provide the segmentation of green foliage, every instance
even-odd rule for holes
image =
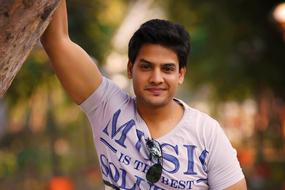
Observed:
[[[69,27],[72,39],[85,49],[89,54],[97,59],[101,63],[103,62],[104,58],[110,48],[110,41],[112,36],[124,17],[127,9],[128,1],[120,0],[116,0],[111,3],[109,1],[95,0],[72,0],[68,2],[69,22]]]
[[[43,51],[43,50],[39,49],[35,49],[26,60],[18,74],[16,76],[12,84],[8,90],[5,96],[5,99],[12,105],[14,105],[18,103],[16,102],[24,101],[30,98],[37,88],[42,85],[47,84],[54,75],[52,70],[48,63],[48,61],[47,57]]]
[[[104,62],[104,58],[111,46],[110,43],[112,36],[124,17],[125,11],[127,9],[128,1],[120,0],[116,0],[109,4],[107,1],[97,0],[68,0],[69,28],[70,34],[72,39],[81,46],[93,57],[99,61],[99,64]],[[5,96],[5,99],[12,105],[13,105],[22,100],[28,100],[39,86],[47,86],[44,88],[48,88],[52,89],[53,83],[56,83],[57,79],[55,79],[54,74],[48,62],[48,59],[42,49],[38,48],[30,52],[30,55],[22,67]]]
[[[169,14],[172,20],[179,22],[184,25],[191,32],[193,50],[190,59],[189,67],[190,73],[190,86],[194,88],[204,83],[210,83],[215,87],[217,96],[221,99],[230,98],[244,98],[250,95],[256,95],[265,88],[270,88],[279,96],[285,98],[285,78],[283,73],[285,69],[283,54],[285,50],[285,46],[280,33],[271,18],[271,12],[273,8],[279,1],[256,1],[237,0],[231,1],[189,1],[185,0],[177,1],[173,1],[169,0]]]

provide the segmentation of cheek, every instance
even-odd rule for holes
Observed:
[[[179,77],[180,76],[174,75],[170,75],[166,77],[166,80],[170,82],[168,83],[174,84],[178,84],[180,80]]]
[[[176,90],[178,87],[180,83],[180,79],[178,77],[172,76],[174,77],[169,78],[167,84],[168,82],[168,86],[173,90]]]
[[[147,74],[145,73],[141,73],[143,72],[136,71],[135,73],[134,71],[132,78],[133,78],[133,82],[137,83],[141,83],[147,80]]]
[[[133,85],[133,89],[135,90],[139,90],[139,89],[143,88],[145,82],[143,81],[145,81],[143,77],[137,75],[133,75],[132,81]]]

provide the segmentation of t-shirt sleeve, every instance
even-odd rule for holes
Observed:
[[[209,151],[208,170],[208,178],[209,186],[211,190],[219,190],[224,189],[233,185],[245,177],[240,166],[239,162],[237,158],[237,152],[232,146],[229,140],[226,136],[223,130],[217,122],[215,122],[215,126],[212,128],[210,133],[208,133],[211,137],[208,138],[212,140],[210,140],[208,146]]]
[[[121,89],[112,81],[104,77],[101,83],[97,89],[84,101],[80,104],[81,109],[85,112],[93,128],[95,125],[99,127],[105,125],[107,121],[107,120],[111,119],[109,117],[118,107],[126,102],[129,98],[128,94]]]

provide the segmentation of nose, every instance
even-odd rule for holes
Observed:
[[[150,81],[151,83],[156,84],[161,84],[163,81],[163,73],[161,73],[160,69],[155,69],[151,72]]]

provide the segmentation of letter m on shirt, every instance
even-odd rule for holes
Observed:
[[[120,108],[119,110],[114,113],[110,126],[110,120],[105,128],[104,127],[103,133],[104,133],[110,137],[112,138],[110,139],[115,139],[115,142],[122,146],[126,148],[126,145],[124,144],[128,133],[133,126],[135,125],[135,121],[132,119],[124,124],[120,126],[118,126],[118,119],[121,112]]]

